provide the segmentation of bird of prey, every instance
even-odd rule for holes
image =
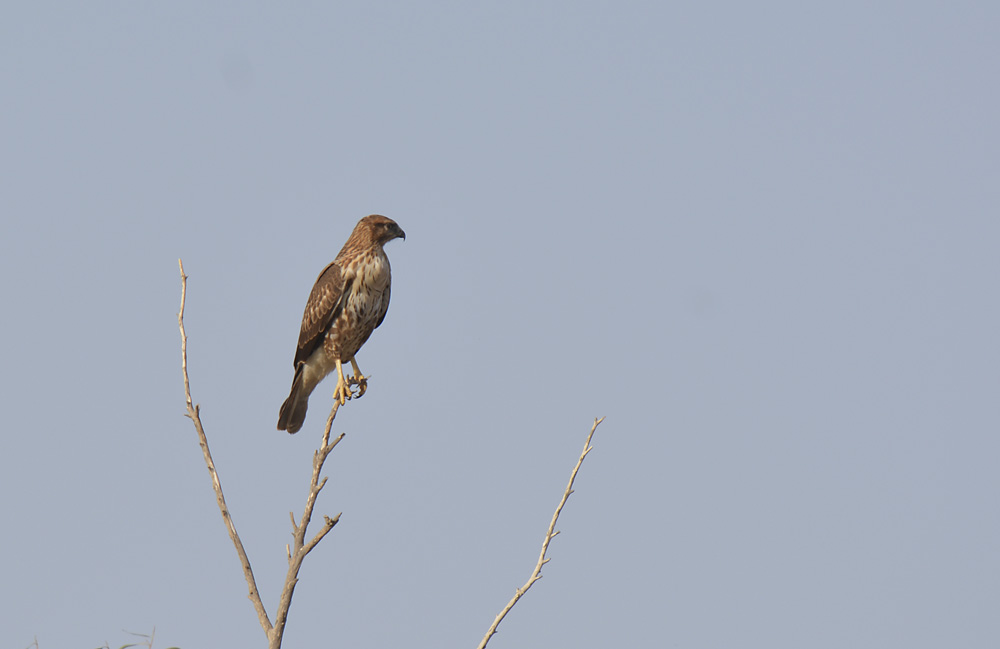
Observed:
[[[357,397],[361,398],[367,387],[367,379],[363,376],[355,358],[356,353],[385,318],[389,304],[391,277],[390,264],[382,246],[396,238],[405,238],[405,233],[394,220],[380,215],[369,215],[360,220],[337,257],[321,272],[312,289],[305,308],[293,365],[295,369],[290,395],[281,407],[277,428],[294,434],[301,429],[307,412],[308,398],[318,384],[329,374],[336,370],[338,382],[333,396],[343,405],[352,397],[351,384],[358,384]],[[342,365],[351,362],[355,375],[349,379],[345,378]]]

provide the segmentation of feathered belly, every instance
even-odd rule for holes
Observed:
[[[388,304],[389,271],[386,265],[376,263],[370,265],[366,272],[360,273],[354,284],[342,312],[329,329],[324,345],[327,351],[344,362],[352,358],[367,340],[385,314]]]

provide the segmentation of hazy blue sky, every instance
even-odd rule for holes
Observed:
[[[0,272],[5,276],[0,402],[7,426],[0,445],[0,648],[116,647],[156,626],[159,647],[265,647],[183,403],[177,327],[179,256],[190,276],[187,318],[191,379],[234,516],[272,616],[284,576],[289,510],[300,512],[333,381],[316,390],[304,430],[293,438],[274,427],[290,383],[299,321],[311,284],[363,215],[380,212],[397,220],[409,236],[387,246],[395,277],[389,316],[357,358],[371,379],[368,395],[342,409],[335,428],[348,434],[327,463],[330,480],[316,514],[344,512],[340,524],[305,562],[286,634],[287,647],[473,647],[534,564],[545,529],[594,417],[607,415],[562,520],[544,576],[507,619],[490,648],[996,648],[1000,642],[1000,303],[1000,4],[993,2],[416,2],[314,3],[8,2],[0,12]]]

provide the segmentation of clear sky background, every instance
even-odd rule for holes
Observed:
[[[368,395],[341,410],[335,429],[348,435],[331,457],[317,515],[344,512],[340,524],[305,562],[285,637],[287,647],[472,647],[535,564],[542,536],[595,416],[607,416],[566,509],[543,577],[508,617],[490,647],[995,648],[1000,642],[1000,342],[1000,89],[1000,6],[996,2],[376,2],[356,3],[172,2],[7,3],[0,12],[0,271],[3,275],[0,476],[0,648],[116,647],[156,626],[158,648],[265,646],[183,402],[178,335],[178,256],[189,274],[187,314],[191,379],[234,517],[272,616],[284,576],[289,511],[300,512],[333,381],[316,390],[304,430],[292,438],[274,427],[289,386],[300,316],[312,282],[366,213],[394,217],[409,235],[387,246],[395,274],[389,316],[358,357],[371,379]]]

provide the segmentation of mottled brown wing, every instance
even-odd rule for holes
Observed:
[[[334,261],[322,271],[313,287],[304,311],[298,344],[293,366],[297,367],[299,363],[308,359],[316,347],[323,344],[325,332],[331,323],[339,314],[343,306],[343,298],[347,291],[341,269]]]
[[[374,328],[377,328],[381,325],[385,318],[388,310],[391,290],[391,281],[386,287],[383,293],[384,300],[382,301],[380,314]]]

